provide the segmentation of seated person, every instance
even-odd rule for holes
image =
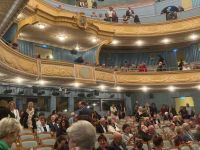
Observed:
[[[108,142],[106,137],[102,134],[97,138],[99,139],[97,139],[99,146],[97,149],[98,150],[107,150],[108,148]]]
[[[38,126],[37,127],[37,133],[50,132],[51,131],[49,125],[47,125],[46,120],[46,118],[44,116],[40,118],[40,123],[42,123]]]
[[[174,145],[177,146],[178,146],[185,143],[186,142],[183,138],[183,132],[182,127],[177,127],[176,130],[176,134],[177,134],[174,139]]]
[[[140,138],[145,142],[147,142],[151,140],[152,138],[152,137],[148,132],[148,127],[144,125],[140,125],[142,126],[139,126],[138,132],[139,138]]]
[[[107,126],[109,134],[110,133],[119,132],[120,130],[117,126],[115,121],[113,119],[109,119],[108,122],[108,126]]]
[[[122,135],[120,133],[116,132],[113,134],[113,140],[110,145],[109,144],[108,150],[127,150],[125,143],[123,143],[122,139]]]
[[[123,132],[122,136],[123,142],[127,145],[128,145],[132,142],[130,141],[133,141],[133,134],[131,133],[131,129],[129,124],[124,124],[122,127]]]
[[[139,24],[140,24],[140,20],[138,15],[135,15],[134,19],[134,23]]]
[[[153,142],[154,148],[152,149],[157,150],[162,150],[163,146],[163,140],[162,136],[158,135],[157,135],[153,137]]]
[[[68,148],[66,147],[68,147],[67,143],[67,139],[65,135],[63,135],[59,136],[56,140],[56,141],[54,145],[54,149],[57,150],[67,150]]]
[[[107,124],[105,118],[101,118],[99,122],[96,126],[96,132],[99,133],[104,133],[108,132]]]
[[[131,150],[145,150],[141,147],[143,147],[143,143],[142,139],[136,139],[135,141],[134,148]]]

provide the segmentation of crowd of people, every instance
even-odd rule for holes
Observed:
[[[28,102],[27,109],[20,113],[16,108],[14,101],[10,101],[7,106],[0,106],[1,121],[0,122],[0,150],[9,149],[12,143],[16,141],[22,127],[32,129],[36,134],[49,132],[57,138],[54,149],[59,150],[75,149],[74,148],[91,150],[95,148],[95,143],[98,142],[97,150],[127,150],[128,146],[132,146],[132,149],[142,150],[144,142],[153,142],[152,148],[161,150],[163,147],[163,142],[165,138],[172,140],[173,138],[173,145],[180,146],[183,144],[191,144],[196,141],[200,141],[200,115],[195,115],[194,108],[187,104],[179,109],[178,113],[174,107],[163,104],[159,111],[155,103],[140,105],[138,101],[135,102],[133,110],[133,116],[126,116],[125,113],[124,108],[120,109],[113,104],[110,106],[110,110],[106,116],[102,116],[88,108],[86,102],[82,101],[78,102],[78,110],[74,112],[69,116],[60,112],[53,111],[51,115],[47,117],[42,113],[38,114],[34,108],[33,102]],[[111,134],[113,139],[108,139],[107,134]]]

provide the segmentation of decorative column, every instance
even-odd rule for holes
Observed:
[[[51,111],[56,110],[56,96],[51,95],[53,96],[51,96],[50,105],[50,112],[53,112]]]

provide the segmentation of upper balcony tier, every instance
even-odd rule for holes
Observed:
[[[186,19],[191,17],[198,16],[200,15],[200,7],[199,9],[200,4],[197,4],[193,2],[193,6],[192,4],[192,0],[165,0],[167,1],[163,1],[146,5],[141,7],[133,7],[134,12],[138,15],[142,24],[155,23],[166,22],[166,14],[161,14],[162,10],[167,7],[170,6],[174,6],[178,7],[181,6],[186,10],[177,13],[177,18],[181,20],[182,19]],[[92,13],[95,12],[95,14],[98,16],[93,18],[103,21],[105,17],[104,16],[108,9],[92,9],[80,7],[73,6],[71,5],[65,4],[52,0],[44,0],[45,3],[47,3],[53,7],[69,11],[74,12],[83,12],[87,17],[91,17]],[[126,13],[127,8],[115,8],[118,18],[118,23],[124,23],[123,18],[123,17]],[[127,22],[131,24],[135,23],[134,22],[134,19],[130,18]],[[191,2],[186,2],[186,1],[190,1]]]

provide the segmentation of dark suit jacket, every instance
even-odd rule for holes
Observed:
[[[121,146],[116,145],[113,141],[108,148],[108,150],[127,150],[126,146],[123,142],[121,145]],[[123,149],[121,149],[122,146]]]
[[[133,9],[132,11],[131,9],[132,14],[130,12],[128,9],[126,12],[126,16],[130,16],[133,15],[134,13]]]
[[[20,122],[24,128],[28,128],[28,124],[27,123],[29,114],[25,111],[24,111],[23,115],[21,117]],[[36,122],[37,115],[35,114],[37,114],[35,110],[34,113],[32,117],[32,123],[33,129],[37,129]]]
[[[97,124],[96,127],[96,132],[99,133],[105,133],[102,126],[99,124]],[[108,132],[107,127],[108,126],[105,126],[106,132]]]
[[[58,128],[58,126],[55,122],[54,124],[51,122],[48,124],[52,132],[56,132]]]

